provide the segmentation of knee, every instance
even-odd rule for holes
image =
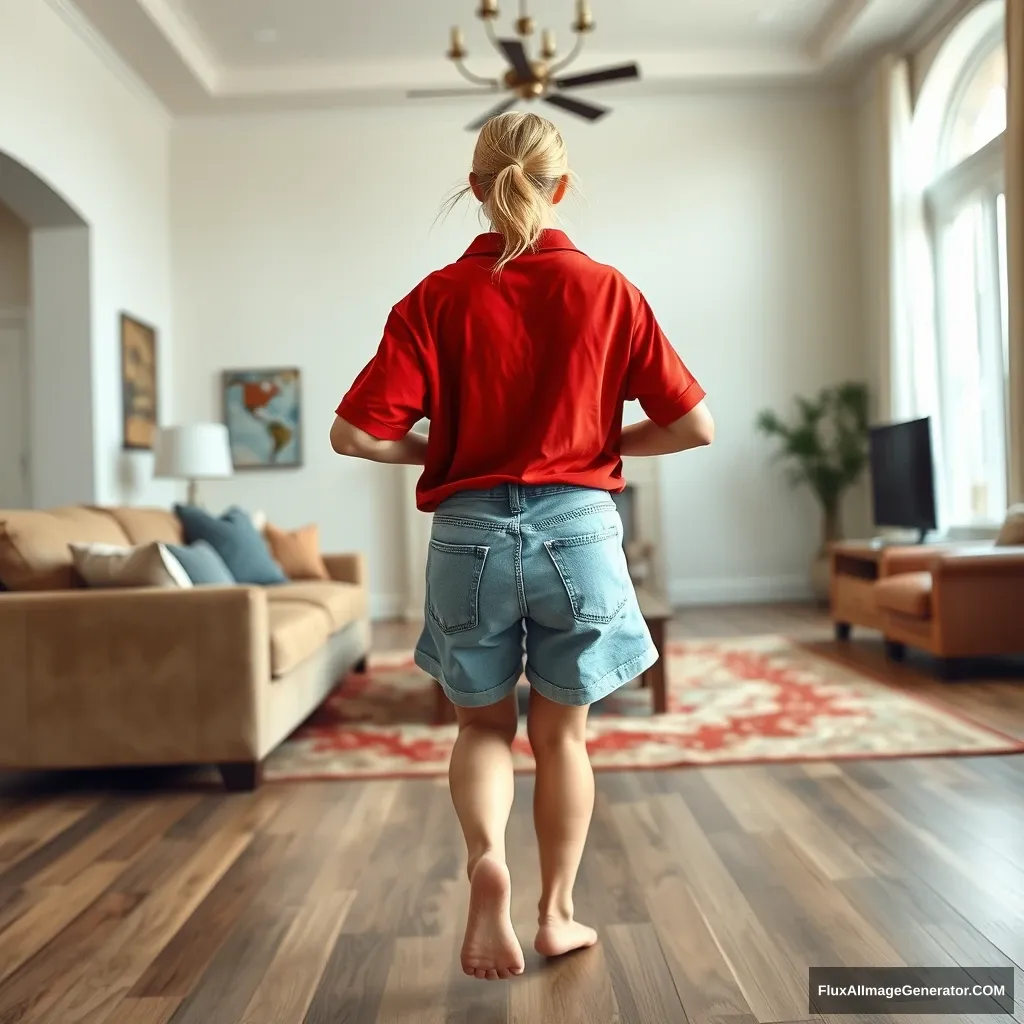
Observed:
[[[546,757],[580,749],[585,749],[586,737],[585,727],[566,723],[547,723],[530,720],[528,724],[528,735],[531,747],[536,758],[542,759]]]
[[[512,744],[517,734],[518,722],[518,717],[515,713],[501,712],[496,712],[488,708],[477,711],[459,710],[459,722],[460,732],[468,729],[489,734],[501,740],[508,745]]]

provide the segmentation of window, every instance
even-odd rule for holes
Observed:
[[[1007,504],[1007,462],[1008,318],[1003,147],[1006,124],[1007,59],[1002,33],[990,34],[963,63],[959,77],[950,90],[933,162],[932,180],[926,191],[935,261],[938,386],[943,457],[942,473],[948,518],[953,526],[1001,522]]]

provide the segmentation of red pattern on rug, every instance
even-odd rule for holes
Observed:
[[[588,746],[595,769],[628,770],[704,765],[1024,752],[1024,744],[901,689],[885,684],[781,636],[671,643],[668,650],[669,714],[652,715],[650,693],[633,683],[601,703],[590,717]],[[407,777],[445,774],[456,733],[455,726],[432,726],[433,681],[414,665],[409,651],[372,656],[368,674],[351,674],[308,720],[268,759],[267,779]],[[514,743],[516,770],[529,771],[535,766],[524,728]]]

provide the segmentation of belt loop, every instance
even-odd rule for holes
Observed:
[[[510,509],[513,513],[517,513],[521,512],[523,508],[521,490],[518,484],[508,484],[508,493]]]

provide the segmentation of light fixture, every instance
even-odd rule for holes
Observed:
[[[589,0],[576,0],[575,17],[571,25],[576,40],[567,55],[559,61],[556,35],[550,27],[542,30],[535,55],[531,57],[526,45],[537,29],[537,23],[530,14],[528,0],[519,0],[515,31],[517,38],[498,38],[494,25],[500,16],[498,0],[480,0],[476,14],[484,23],[488,39],[509,66],[499,78],[490,78],[476,74],[465,65],[469,54],[463,30],[458,26],[452,27],[447,55],[462,76],[476,88],[469,90],[436,89],[411,91],[410,98],[430,98],[491,92],[508,91],[512,95],[468,127],[474,131],[490,118],[507,110],[520,100],[542,99],[588,121],[596,121],[610,111],[605,108],[564,95],[560,91],[618,80],[639,78],[639,69],[636,62],[568,76],[560,74],[577,59],[583,48],[585,37],[596,28]]]

